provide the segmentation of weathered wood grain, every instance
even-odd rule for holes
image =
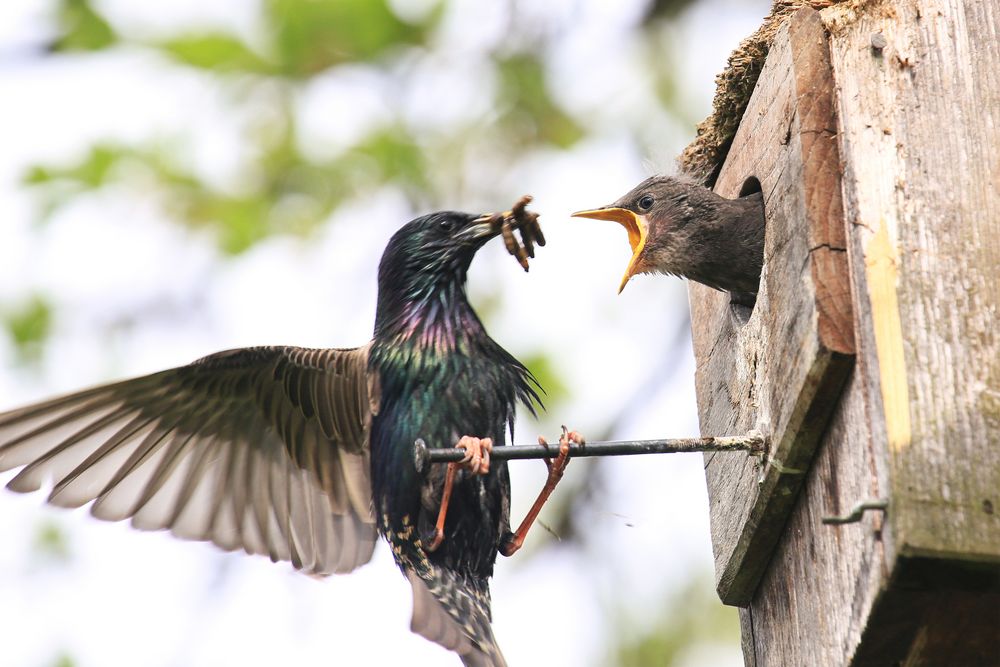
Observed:
[[[863,328],[873,344],[864,346],[872,401],[885,421],[878,428],[891,487],[891,558],[921,556],[1000,562],[1000,317],[1000,4],[994,1],[908,0],[875,6],[848,25],[834,28],[831,47],[839,92],[841,138],[855,270],[863,274],[868,288],[859,303]],[[878,53],[870,49],[871,34],[882,33],[888,45]]]
[[[850,376],[839,404],[825,432],[801,494],[785,526],[784,533],[750,606],[749,621],[741,624],[744,640],[753,646],[752,652],[743,651],[747,664],[757,667],[796,665],[842,666],[848,664],[848,657],[862,639],[873,605],[888,581],[882,539],[883,514],[867,512],[859,523],[837,526],[822,526],[822,516],[846,513],[859,499],[880,497],[884,491],[873,471],[872,441],[863,372],[857,367]]]
[[[741,618],[746,663],[753,666],[818,665],[961,667],[1000,664],[1000,335],[1000,3],[951,0],[902,0],[830,7],[821,14],[828,29],[834,75],[848,267],[852,286],[857,360],[756,593]],[[888,513],[870,512],[856,525],[822,526],[821,516],[842,513],[860,500],[889,497]]]
[[[767,221],[764,267],[757,304],[746,323],[725,294],[692,283],[690,290],[700,419],[702,434],[739,433],[755,427],[772,437],[767,464],[743,457],[706,457],[718,591],[726,604],[747,605],[769,560],[853,359],[853,324],[841,202],[830,67],[825,35],[817,12],[806,12],[795,16],[777,37],[715,190],[728,197],[738,196],[748,178],[755,178],[763,191]]]

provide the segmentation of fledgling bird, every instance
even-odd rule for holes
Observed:
[[[720,290],[732,292],[733,303],[753,305],[758,288],[763,258],[765,219],[762,195],[758,192],[732,200],[724,198],[705,187],[670,176],[655,176],[645,180],[614,203],[605,207],[575,212],[573,216],[615,221],[626,228],[633,253],[619,288],[619,293],[634,275],[644,273],[661,273],[681,276]]]
[[[488,240],[502,233],[511,244],[511,213],[482,216],[441,211],[415,219],[401,228],[390,240],[379,266],[377,311],[373,340],[353,350],[258,347],[220,352],[184,366],[83,391],[0,414],[0,471],[23,467],[7,486],[17,492],[31,492],[52,479],[51,504],[75,508],[92,501],[91,514],[106,521],[130,518],[137,529],[168,529],[181,538],[211,541],[222,548],[264,554],[315,575],[348,572],[370,560],[378,532],[384,536],[413,590],[412,630],[458,653],[465,665],[498,667],[506,664],[492,632],[488,582],[498,552],[510,555],[520,547],[531,521],[526,519],[515,533],[509,527],[510,484],[506,463],[489,464],[492,443],[503,445],[518,402],[534,410],[537,383],[525,367],[490,338],[465,296],[466,275],[474,255]],[[434,466],[428,475],[418,474],[412,451],[417,437],[432,446],[465,447],[469,453],[462,465]],[[530,520],[562,474],[569,445],[565,436]],[[533,240],[544,244],[534,213],[527,215],[535,230],[518,227],[531,256]]]

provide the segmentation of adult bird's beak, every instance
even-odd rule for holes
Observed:
[[[464,230],[461,236],[467,236],[469,239],[479,241],[486,241],[500,234],[502,228],[503,214],[487,213],[479,216],[472,220]]]
[[[644,247],[648,232],[647,217],[638,215],[627,209],[611,206],[596,209],[579,211],[572,214],[573,217],[581,217],[618,222],[625,227],[633,253],[619,288],[619,294],[638,269],[639,257]]]

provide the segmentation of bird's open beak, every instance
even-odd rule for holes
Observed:
[[[598,209],[578,211],[572,214],[573,217],[581,217],[618,222],[626,229],[630,245],[633,253],[619,288],[619,294],[637,270],[640,255],[644,247],[648,232],[648,224],[645,216],[641,216],[627,209],[610,206]]]

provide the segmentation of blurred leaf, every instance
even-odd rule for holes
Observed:
[[[659,619],[639,633],[629,609],[625,608],[618,615],[623,626],[614,636],[621,638],[607,664],[622,667],[644,667],[651,665],[666,667],[679,664],[689,664],[684,658],[697,644],[730,647],[738,643],[740,635],[738,613],[735,608],[724,606],[715,595],[711,576],[690,577],[685,586],[665,601]]]
[[[547,408],[551,410],[553,406],[565,399],[569,396],[569,390],[554,366],[549,356],[541,352],[537,352],[529,355],[522,355],[520,359],[538,381],[546,393],[542,397]]]
[[[43,560],[51,562],[68,562],[71,558],[70,543],[63,529],[57,522],[50,520],[43,520],[37,525],[32,544],[32,551],[36,561]]]
[[[43,349],[43,345],[51,333],[52,319],[52,310],[50,304],[40,296],[35,295],[19,307],[6,311],[3,315],[3,322],[14,345],[18,355],[22,361],[33,361],[40,357]]]
[[[441,13],[439,8],[417,23],[407,23],[393,13],[385,0],[267,0],[265,7],[266,21],[274,31],[273,46],[280,69],[288,76],[299,77],[311,75],[335,65],[350,62],[375,60],[389,51],[404,45],[417,45],[425,42],[430,31],[439,20]]]
[[[86,156],[78,162],[68,167],[58,168],[46,167],[37,165],[30,168],[23,177],[24,183],[32,185],[38,185],[47,183],[57,180],[64,180],[71,181],[82,189],[94,189],[100,187],[106,182],[111,171],[126,154],[126,149],[111,145],[97,144],[92,146]]]
[[[367,137],[348,153],[347,160],[355,160],[362,157],[371,159],[378,169],[381,180],[393,182],[403,186],[423,187],[427,184],[423,151],[412,136],[401,127],[391,127],[378,130]]]
[[[58,655],[56,659],[52,662],[51,667],[76,667],[77,663],[70,654],[63,652]]]
[[[160,44],[159,48],[178,61],[194,67],[219,71],[234,71],[267,74],[274,69],[243,42],[234,36],[222,33],[206,33],[194,35],[182,35]]]
[[[657,49],[653,49],[650,55],[649,70],[652,76],[655,93],[662,106],[668,108],[677,106],[678,100],[683,97],[682,85],[678,76],[679,72],[675,68],[663,65],[673,61]],[[695,121],[690,122],[692,126]]]
[[[659,19],[673,19],[695,2],[695,0],[651,0],[642,22],[647,23]]]
[[[260,197],[234,198],[213,196],[205,193],[189,211],[193,218],[210,224],[219,234],[219,246],[225,253],[233,255],[246,251],[256,243],[269,235],[268,221],[269,201]]]
[[[57,12],[57,21],[59,28],[59,35],[50,47],[54,51],[92,51],[104,49],[114,44],[118,40],[109,23],[92,8],[88,0],[61,0]]]
[[[239,254],[270,235],[282,233],[307,234],[324,221],[348,192],[339,165],[318,164],[306,159],[297,148],[294,126],[290,113],[285,110],[289,115],[276,122],[282,129],[272,136],[255,166],[255,185],[247,195],[233,196],[212,191],[187,175],[173,170],[161,170],[161,176],[173,190],[170,201],[180,217],[195,225],[212,227],[217,231],[221,249],[228,254]]]
[[[584,136],[584,130],[554,103],[547,88],[544,67],[538,56],[530,53],[520,53],[497,60],[500,81],[497,106],[506,109],[504,120],[509,132],[518,137],[519,142],[528,144],[539,142],[551,144],[564,149],[572,146]]]
[[[142,156],[133,149],[111,144],[98,143],[91,146],[87,154],[78,161],[64,166],[40,165],[31,166],[22,174],[22,183],[33,186],[39,189],[40,207],[39,221],[44,222],[64,206],[73,202],[78,195],[100,188],[120,174],[119,165],[126,160],[142,161]]]
[[[234,194],[217,191],[178,163],[165,146],[155,145],[126,148],[110,145],[95,145],[83,159],[67,166],[34,166],[22,177],[25,183],[46,188],[48,215],[74,199],[79,193],[95,189],[117,180],[132,180],[150,186],[169,214],[182,223],[192,227],[214,229],[221,250],[230,255],[239,254],[274,233],[308,233],[321,223],[348,192],[343,173],[351,167],[344,164],[323,165],[309,162],[297,150],[292,131],[278,133],[258,160],[255,183],[249,194]],[[355,160],[363,153],[367,159],[374,159],[386,173],[376,170],[375,181],[394,176],[412,181],[419,176],[415,146],[400,135],[373,136],[358,148]]]

